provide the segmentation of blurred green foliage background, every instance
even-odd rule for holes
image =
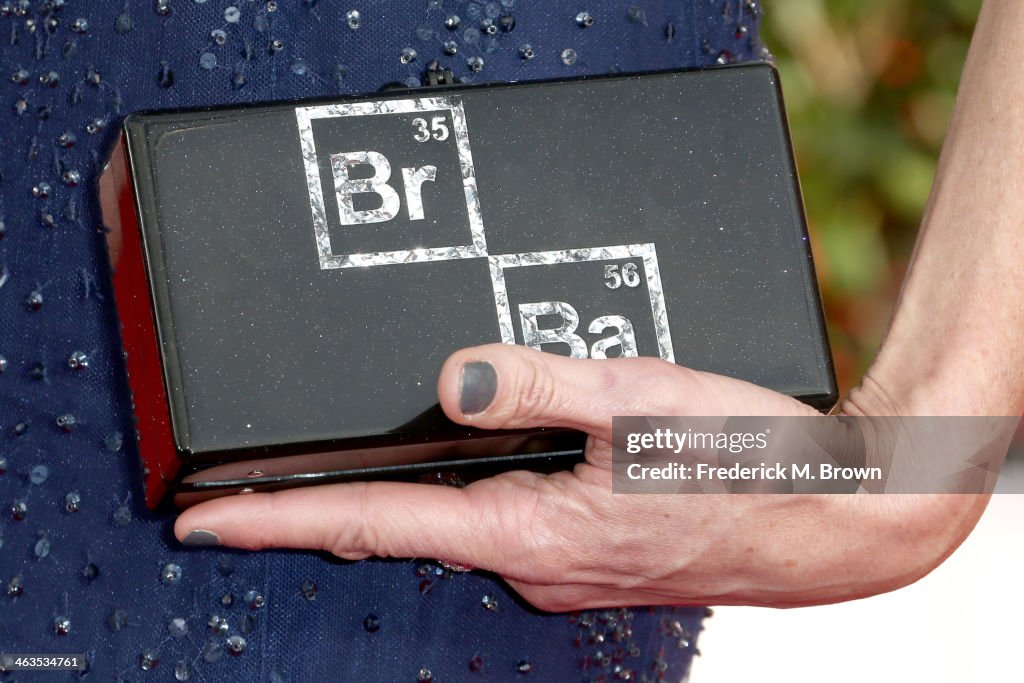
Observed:
[[[904,274],[928,194],[981,0],[766,0],[762,38],[775,56],[783,86],[841,390],[848,393],[872,360],[887,323]]]

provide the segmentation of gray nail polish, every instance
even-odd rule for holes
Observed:
[[[469,415],[483,412],[491,403],[495,397],[497,385],[497,373],[491,364],[487,362],[471,362],[463,365],[460,393],[460,409],[463,414]]]
[[[182,544],[188,546],[214,546],[220,544],[220,540],[217,534],[211,531],[202,529],[197,529],[189,532],[182,541]]]

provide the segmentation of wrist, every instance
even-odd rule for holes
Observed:
[[[942,336],[927,341],[915,338],[902,338],[899,329],[891,330],[877,356],[859,384],[840,405],[842,413],[852,415],[934,416],[1020,416],[1024,408],[1024,396],[1020,390],[1019,369],[994,354],[973,352],[970,345],[963,343],[938,341]]]

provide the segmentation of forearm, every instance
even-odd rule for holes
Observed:
[[[881,412],[946,415],[1020,415],[1024,409],[1024,347],[1019,336],[1024,328],[1024,83],[1018,72],[1024,49],[1008,27],[1024,25],[1024,4],[1013,0],[986,0],[976,27],[954,111],[909,271],[881,350],[867,377],[843,408],[848,412]]]

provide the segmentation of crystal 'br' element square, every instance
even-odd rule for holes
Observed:
[[[319,260],[322,269],[446,260],[486,256],[486,245],[465,112],[460,100],[447,97],[419,98],[346,103],[296,108],[296,114]]]
[[[652,356],[674,362],[672,343],[655,245],[648,243],[627,245],[491,256],[489,260],[502,339],[505,343],[525,345],[540,350],[581,358],[598,358]]]

